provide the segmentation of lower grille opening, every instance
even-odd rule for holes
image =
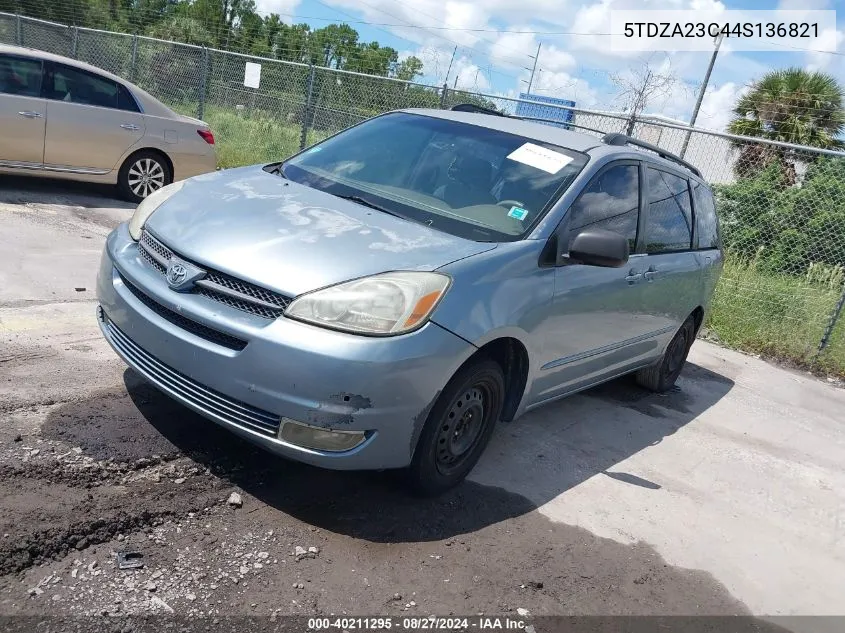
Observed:
[[[120,277],[124,285],[133,295],[154,312],[174,325],[208,341],[235,351],[243,350],[247,346],[247,341],[238,338],[211,328],[186,317],[160,304],[135,286],[121,274]]]
[[[276,437],[280,424],[279,416],[223,394],[166,365],[134,342],[104,315],[104,322],[107,336],[115,348],[139,371],[149,379],[175,393],[179,399],[216,418],[271,438]]]

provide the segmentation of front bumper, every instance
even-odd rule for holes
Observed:
[[[407,467],[431,404],[456,370],[476,350],[471,344],[433,323],[407,335],[385,338],[365,337],[332,331],[284,318],[269,320],[243,312],[202,296],[170,291],[163,276],[141,259],[124,223],[108,237],[98,277],[99,321],[103,334],[124,361],[167,394],[206,417],[280,455],[322,467],[338,469],[374,469]],[[277,439],[277,427],[281,416],[314,426],[345,431],[366,431],[367,439],[356,448],[339,453],[303,448]],[[226,342],[235,339],[245,342],[242,349],[234,349]],[[199,324],[199,328],[180,327],[180,323]],[[223,337],[206,336],[210,328]]]

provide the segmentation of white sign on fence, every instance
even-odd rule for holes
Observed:
[[[260,85],[261,68],[261,64],[250,62],[246,62],[245,66],[244,85],[246,87],[258,89]]]

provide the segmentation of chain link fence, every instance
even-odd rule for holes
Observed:
[[[845,318],[841,318],[845,296],[845,153],[695,129],[659,117],[561,107],[556,125],[598,137],[609,132],[623,132],[680,155],[700,169],[715,191],[727,260],[707,327],[709,334],[733,346],[829,369],[845,376]],[[459,103],[470,103],[517,115],[522,107],[535,104],[521,100],[264,58],[158,40],[152,38],[71,27],[0,12],[0,42],[31,47],[79,59],[129,79],[181,113],[205,119],[216,133],[220,166],[224,167],[278,160],[373,115],[400,108],[448,108]],[[260,88],[245,87],[246,64],[260,64]],[[556,107],[542,102],[548,113]]]

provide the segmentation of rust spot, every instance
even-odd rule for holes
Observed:
[[[361,395],[342,392],[330,396],[330,399],[334,400],[350,407],[355,410],[367,409],[372,407],[371,400]]]

